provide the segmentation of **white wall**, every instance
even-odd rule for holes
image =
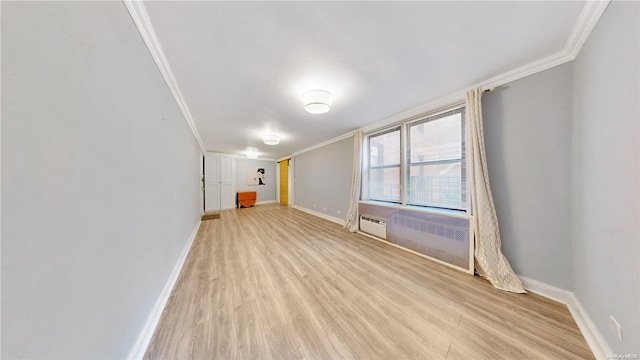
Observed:
[[[2,358],[122,359],[127,356],[199,219],[199,148],[122,2],[2,2],[2,110],[2,194],[2,325]]]
[[[567,290],[572,290],[571,215],[571,135],[572,113],[572,63],[568,63],[499,87],[483,96],[483,116],[488,168],[493,196],[499,221],[503,251],[516,273]]]
[[[236,189],[238,192],[245,191],[257,191],[257,202],[274,201],[276,200],[276,186],[277,180],[276,165],[275,161],[270,160],[266,160],[242,158],[236,158]],[[254,170],[257,168],[265,168],[266,185],[252,186],[248,186],[248,172],[250,168]]]
[[[353,136],[298,155],[294,159],[294,189],[295,195],[294,199],[296,207],[301,207],[339,219],[345,220],[348,211],[353,167]]]
[[[575,294],[613,351],[618,354],[640,354],[640,278],[640,212],[639,208],[640,178],[640,89],[640,3],[613,1],[605,12],[576,59],[574,68],[573,177],[572,188],[574,287]],[[609,328],[609,315],[613,315],[622,326],[624,339],[621,343]]]

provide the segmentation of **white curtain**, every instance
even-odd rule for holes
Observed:
[[[467,119],[469,126],[469,168],[472,196],[472,209],[475,226],[475,266],[478,274],[489,280],[494,287],[503,290],[518,293],[525,293],[522,283],[516,275],[501,250],[501,242],[497,217],[491,193],[487,168],[484,141],[481,101],[483,90],[479,88],[466,93]]]
[[[354,133],[354,149],[352,177],[350,203],[347,218],[344,227],[345,228],[352,232],[357,232],[359,227],[358,210],[358,201],[360,200],[361,182],[362,147],[362,140],[363,134],[361,130],[359,130]]]

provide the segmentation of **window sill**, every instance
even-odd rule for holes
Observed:
[[[461,210],[442,209],[442,208],[427,207],[411,205],[405,205],[394,203],[385,202],[372,200],[360,200],[359,203],[372,205],[407,210],[432,214],[449,216],[469,219],[473,217],[466,212]]]

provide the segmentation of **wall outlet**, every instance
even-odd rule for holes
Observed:
[[[614,317],[610,315],[610,327],[611,329],[620,341],[622,341],[622,329],[620,325],[615,319]]]

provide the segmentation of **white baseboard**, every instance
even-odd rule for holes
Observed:
[[[573,293],[569,291],[562,289],[556,287],[542,282],[519,275],[518,276],[523,284],[524,288],[529,291],[547,298],[568,305],[573,297]]]
[[[198,221],[190,236],[190,237],[172,271],[156,301],[133,347],[128,354],[127,359],[132,360],[139,360],[143,358],[150,341],[166,304],[188,254],[192,244],[197,234],[201,222]]]
[[[522,276],[518,275],[522,282],[525,289],[529,291],[566,305],[596,359],[605,359],[605,354],[612,354],[613,352],[604,338],[592,321],[573,292],[562,289]]]
[[[258,201],[254,204],[258,205],[274,203],[276,203],[276,200],[267,200],[265,201]]]
[[[602,335],[598,330],[586,311],[584,309],[578,299],[577,299],[572,292],[571,301],[568,305],[569,310],[577,324],[596,359],[600,359],[601,360],[606,359],[606,354],[613,354],[613,352],[608,344]]]
[[[344,226],[345,222],[345,220],[334,217],[315,211],[296,205],[295,204],[294,208],[299,210],[310,214],[330,221],[341,225]]]

